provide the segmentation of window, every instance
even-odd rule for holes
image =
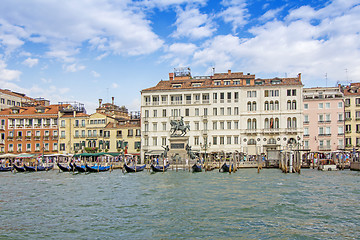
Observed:
[[[217,108],[213,108],[213,115],[216,116],[217,116]]]
[[[234,129],[239,129],[239,123],[240,122],[236,121],[234,123]]]
[[[323,109],[323,103],[319,103],[318,106],[319,109]]]
[[[231,137],[229,137],[231,136],[227,137],[227,144],[231,144]]]
[[[234,144],[239,144],[239,137],[238,136],[234,136]]]
[[[195,130],[199,130],[200,129],[199,126],[199,122],[195,122]]]
[[[214,85],[218,86],[221,85],[221,81],[214,81]]]
[[[157,123],[153,123],[153,131],[157,131]]]
[[[208,114],[208,109],[206,108],[204,108],[203,112],[204,110],[204,114],[202,115],[207,116]]]
[[[220,108],[220,115],[224,115],[224,108],[222,108],[224,107]]]
[[[65,131],[61,131],[61,138],[65,138]]]
[[[166,109],[163,109],[162,114],[163,117],[166,117],[167,113],[166,115]]]
[[[343,113],[338,113],[338,121],[343,121],[344,120],[343,117]]]
[[[327,122],[331,122],[331,115],[330,114],[326,114],[325,117],[325,121]]]
[[[227,110],[227,115],[231,115],[231,107],[228,107]]]
[[[308,110],[306,109],[308,109],[308,104],[306,102],[304,105],[304,109]]]
[[[320,122],[324,122],[324,115],[323,114],[319,114],[318,117],[318,121]]]
[[[195,108],[195,116],[199,116],[199,108]]]
[[[58,143],[53,143],[53,151],[57,151],[58,149]]]
[[[239,108],[238,107],[234,107],[234,115],[238,115],[239,113]]]
[[[304,136],[309,136],[309,128],[307,127],[305,128],[304,129]]]
[[[227,121],[227,129],[231,129],[231,121]]]
[[[166,123],[162,123],[162,130],[165,131],[166,131]]]
[[[194,145],[199,145],[199,137],[195,136],[197,137],[194,137]]]
[[[157,117],[157,110],[153,110],[153,117]]]
[[[343,103],[342,102],[338,102],[338,108],[342,108],[343,107]]]
[[[213,130],[217,130],[217,122],[215,120],[213,123]]]
[[[318,130],[319,130],[318,134],[319,132],[319,135],[324,135],[324,128],[323,127],[319,127]]]
[[[157,146],[157,137],[153,137],[153,146]]]
[[[26,145],[26,151],[31,151],[31,145],[32,144],[28,143]]]
[[[148,118],[149,116],[149,110],[145,110],[145,111],[144,115],[146,116],[143,116]]]
[[[325,107],[326,109],[330,109],[330,103],[325,103]]]
[[[308,123],[309,121],[309,115],[304,115],[304,123]]]
[[[220,129],[223,130],[224,128],[224,122],[220,122]]]
[[[214,136],[213,139],[213,145],[217,145],[217,137]]]
[[[352,125],[348,124],[346,125],[345,126],[345,132],[350,133],[351,131],[351,126]]]
[[[61,127],[65,127],[65,120],[61,120]]]
[[[133,136],[133,129],[128,129],[128,135],[129,137]]]
[[[185,116],[189,116],[189,109],[185,109]]]
[[[162,145],[164,146],[168,145],[166,143],[166,137],[162,137]]]
[[[224,137],[220,137],[220,145],[224,145]]]

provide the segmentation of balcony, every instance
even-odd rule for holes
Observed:
[[[44,136],[43,139],[45,140],[49,140],[49,136]]]
[[[18,136],[17,135],[16,140],[21,141],[22,140],[22,136]]]
[[[41,138],[41,136],[34,136],[35,141],[36,140],[40,140]]]
[[[304,134],[303,137],[306,138],[310,136],[309,134]]]
[[[191,104],[191,100],[186,100],[185,104]]]
[[[202,100],[202,103],[205,104],[209,104],[210,102],[210,100]]]
[[[52,140],[58,140],[58,136],[56,135],[54,136],[52,136]]]
[[[267,128],[263,130],[264,134],[279,134],[280,133],[280,129],[278,128]]]
[[[9,141],[13,141],[14,137],[12,136],[8,136],[7,139]]]
[[[303,124],[309,124],[309,121],[304,121]]]
[[[330,145],[326,145],[326,147],[324,144],[323,146],[319,146],[319,150],[324,151],[330,151],[331,150],[331,146]]]
[[[345,146],[343,145],[338,145],[337,148],[339,150],[344,150],[345,148]]]
[[[345,121],[351,121],[353,119],[349,117],[350,118],[345,118]]]
[[[292,134],[297,133],[297,128],[287,128],[285,132],[288,134]]]
[[[171,101],[171,105],[182,105],[182,101]]]
[[[252,135],[253,134],[257,134],[257,129],[246,129],[245,132],[245,134]]]
[[[31,140],[31,136],[25,136],[25,138],[28,142],[29,141]]]
[[[154,101],[152,104],[152,105],[157,106],[159,105],[159,101]]]
[[[162,105],[167,105],[167,101],[162,101]]]

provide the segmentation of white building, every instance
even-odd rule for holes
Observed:
[[[303,111],[301,74],[294,78],[255,79],[255,75],[245,74],[241,72],[232,73],[230,70],[226,73],[215,74],[211,76],[192,78],[189,70],[169,73],[169,80],[160,82],[155,86],[141,91],[142,158],[147,154],[160,154],[163,150],[162,146],[169,145],[170,131],[170,120],[184,118],[185,124],[189,124],[191,129],[187,134],[189,138],[189,144],[193,150],[197,150],[203,153],[230,152],[238,151],[251,155],[266,153],[266,149],[285,149],[289,147],[289,143],[302,143],[303,131]],[[207,149],[203,148],[207,142]]]
[[[31,102],[35,100],[31,98],[26,96],[25,94],[15,92],[5,89],[0,89],[0,110],[8,108],[15,106],[19,106],[18,107],[22,106],[22,103],[27,102]]]

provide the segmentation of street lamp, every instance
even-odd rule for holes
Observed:
[[[206,151],[210,146],[211,148],[211,144],[210,142],[208,143],[206,139],[204,144],[200,143],[200,144],[201,149],[204,149],[205,155],[205,166],[206,164],[205,171],[207,168],[207,160]]]

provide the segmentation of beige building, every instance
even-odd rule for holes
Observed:
[[[351,151],[354,149],[357,150],[360,148],[360,83],[353,83],[343,88],[345,103],[345,149]]]
[[[160,154],[163,150],[162,146],[169,145],[170,131],[170,120],[179,120],[182,116],[185,124],[189,124],[191,129],[187,135],[192,149],[204,153],[232,152],[237,151],[252,155],[264,153],[269,149],[286,149],[302,143],[303,137],[303,111],[301,74],[294,78],[284,78],[262,79],[257,78],[253,75],[240,72],[217,73],[212,76],[192,77],[189,71],[176,69],[175,73],[169,73],[169,80],[162,80],[156,86],[141,90],[141,104],[142,156],[154,154]]]
[[[35,100],[31,98],[26,96],[25,94],[15,92],[5,89],[0,89],[0,110],[8,108],[18,106],[16,107],[20,107],[24,104],[21,103],[32,102]]]

